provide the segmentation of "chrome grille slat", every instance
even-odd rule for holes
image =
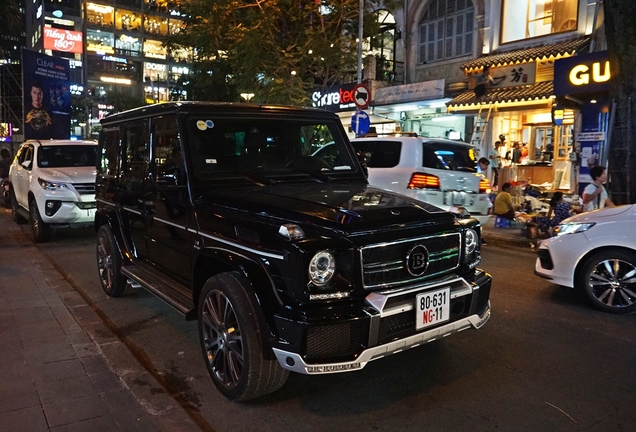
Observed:
[[[73,186],[78,193],[82,195],[87,194],[94,194],[95,192],[95,184],[93,183],[74,183]]]
[[[383,243],[365,246],[360,249],[360,256],[362,264],[362,276],[363,284],[366,289],[392,287],[425,280],[455,270],[459,265],[461,237],[460,233],[448,233],[402,240],[397,242]],[[426,271],[422,276],[416,277],[411,276],[406,268],[406,257],[408,250],[419,244],[424,245],[429,252],[429,265]]]

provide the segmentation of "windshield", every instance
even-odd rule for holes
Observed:
[[[96,165],[97,145],[58,145],[56,146],[41,146],[38,151],[37,160],[38,166],[42,168],[53,168],[90,166],[95,167]]]
[[[194,153],[191,157],[196,175],[203,179],[251,174],[266,178],[294,175],[312,175],[319,179],[330,179],[332,175],[356,171],[357,167],[335,123],[296,118],[288,119],[260,117],[256,118],[226,118],[216,119],[211,116],[196,115],[186,119],[188,135]]]

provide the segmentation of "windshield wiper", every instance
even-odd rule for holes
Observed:
[[[313,178],[319,180],[323,182],[330,182],[334,180],[335,179],[331,176],[305,168],[296,166],[295,165],[292,169],[300,171],[306,174],[308,174]]]

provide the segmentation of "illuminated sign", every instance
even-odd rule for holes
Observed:
[[[82,32],[65,30],[49,27],[44,27],[44,49],[49,49],[57,51],[75,53],[83,53],[82,40]]]
[[[147,57],[152,58],[162,59],[166,59],[166,54],[154,53],[155,52],[144,51],[144,55]]]
[[[311,97],[312,99],[312,105],[315,107],[320,107],[334,112],[355,110],[356,107],[354,101],[354,89],[357,85],[354,83],[340,86],[329,92],[323,93],[322,90],[318,90],[314,91]]]
[[[590,68],[584,64],[577,65],[570,71],[569,78],[570,82],[574,85],[580,86],[590,84],[590,77],[594,83],[603,83],[609,81],[611,76],[610,73],[609,61],[605,61],[603,65],[603,72],[601,72],[601,62],[594,62],[592,65],[592,72],[590,75]]]
[[[565,113],[565,112],[562,105],[558,104],[552,107],[552,112],[551,110],[552,117],[552,121],[554,125],[558,126],[562,125]]]
[[[86,48],[87,51],[98,52],[96,53],[103,54],[114,54],[114,48],[110,46],[106,46],[102,44],[89,43]]]
[[[118,57],[108,55],[110,56],[104,56],[103,55],[102,60],[106,61],[123,63],[127,63],[127,59],[125,58]]]
[[[145,62],[144,65],[144,70],[148,70],[157,71],[163,72],[166,71],[167,66],[163,64]]]
[[[42,15],[43,11],[43,7],[44,6],[40,5],[37,10],[36,13],[36,19],[39,19]]]
[[[88,3],[87,5],[87,9],[95,12],[104,14],[108,14],[112,13],[114,9],[113,7],[97,5],[92,3]]]
[[[554,92],[556,96],[581,93],[591,93],[608,91],[612,73],[607,51],[603,51],[584,55],[579,55],[557,60],[554,66]]]
[[[111,77],[105,76],[101,76],[103,77],[100,77],[100,80],[104,82],[117,84],[130,85],[133,83],[130,79]]]
[[[494,67],[490,69],[493,80],[496,87],[509,87],[529,85],[534,84],[536,80],[536,63],[531,63],[517,64],[509,66],[499,67]]]

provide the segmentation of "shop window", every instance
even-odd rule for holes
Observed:
[[[143,48],[144,56],[149,58],[166,59],[167,55],[167,48],[163,47],[161,41],[151,40],[145,40]]]
[[[92,25],[104,27],[113,27],[114,21],[114,7],[102,5],[91,3],[86,4],[86,18],[88,23]]]
[[[105,32],[96,30],[86,30],[86,50],[90,52],[95,52],[99,54],[114,54],[114,34],[109,32]]]
[[[185,48],[175,48],[170,51],[170,58],[171,62],[184,63],[191,63],[193,56],[193,50]]]
[[[118,30],[131,31],[139,31],[141,28],[141,15],[127,10],[118,10],[116,14],[116,18],[115,25]]]
[[[139,57],[142,49],[142,44],[140,38],[126,35],[120,35],[116,41],[116,45],[117,53],[123,55],[134,57]]]
[[[578,5],[579,0],[503,0],[501,43],[513,42],[524,39],[577,30]]]
[[[573,133],[574,125],[564,125],[559,127],[559,137],[555,151],[556,153],[554,157],[555,160],[564,160],[568,159],[569,155],[572,151],[573,141]]]
[[[470,55],[473,51],[474,29],[474,8],[471,0],[432,0],[425,12],[419,27],[419,50],[418,63],[423,64]]]
[[[149,34],[153,35],[157,35],[164,36],[168,34],[168,19],[151,17],[147,16],[144,21],[144,31]]]
[[[185,30],[186,24],[181,20],[173,19],[171,18],[169,22],[169,34],[172,35],[177,34]]]

